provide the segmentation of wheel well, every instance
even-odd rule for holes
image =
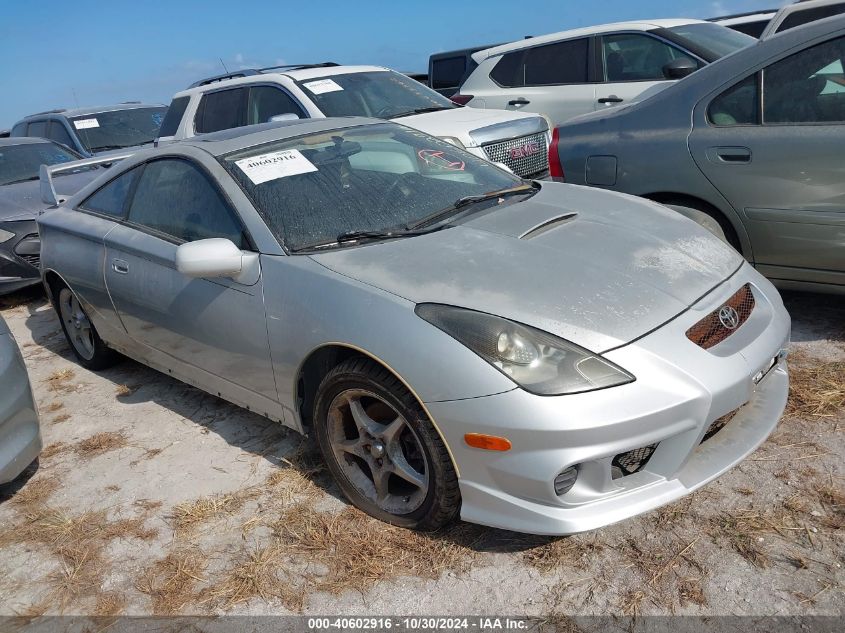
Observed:
[[[57,299],[54,295],[53,289],[56,283],[64,283],[60,276],[52,270],[45,272],[44,279],[49,301],[50,300],[55,308],[57,304]]]
[[[721,210],[705,200],[692,196],[684,194],[665,192],[642,195],[643,197],[658,203],[667,205],[672,204],[689,207],[705,213],[714,218],[722,228],[728,240],[734,248],[742,252],[741,243],[739,239],[738,234],[732,222]]]
[[[364,357],[365,355],[352,348],[340,345],[329,345],[314,350],[301,365],[296,383],[296,402],[303,428],[307,432],[312,423],[312,415],[317,391],[323,379],[330,370],[349,358],[357,356]]]

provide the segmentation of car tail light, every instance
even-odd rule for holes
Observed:
[[[552,133],[552,140],[549,146],[549,169],[550,175],[554,180],[561,181],[565,181],[565,176],[559,153],[559,128],[555,127]]]
[[[465,105],[474,98],[474,95],[456,94],[451,97],[452,102],[458,105]]]

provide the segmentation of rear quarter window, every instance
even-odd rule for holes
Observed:
[[[838,4],[802,10],[798,10],[789,15],[785,19],[777,29],[777,32],[782,32],[786,30],[826,18],[845,13],[845,3]]]
[[[447,58],[434,60],[432,63],[431,75],[430,79],[432,88],[437,89],[451,88],[459,86],[467,69],[466,60],[466,56],[458,56]]]
[[[174,136],[178,129],[180,123],[190,101],[190,97],[184,96],[173,99],[167,111],[159,132],[160,137]]]

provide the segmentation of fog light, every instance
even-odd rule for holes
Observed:
[[[576,482],[578,474],[576,466],[572,466],[558,474],[554,480],[554,485],[555,493],[559,496],[566,494],[573,487]]]

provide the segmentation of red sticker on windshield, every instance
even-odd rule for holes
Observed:
[[[446,156],[444,150],[424,149],[418,151],[418,157],[429,166],[445,170],[462,171],[465,169],[465,162],[458,160],[456,161],[450,160],[450,157]]]

